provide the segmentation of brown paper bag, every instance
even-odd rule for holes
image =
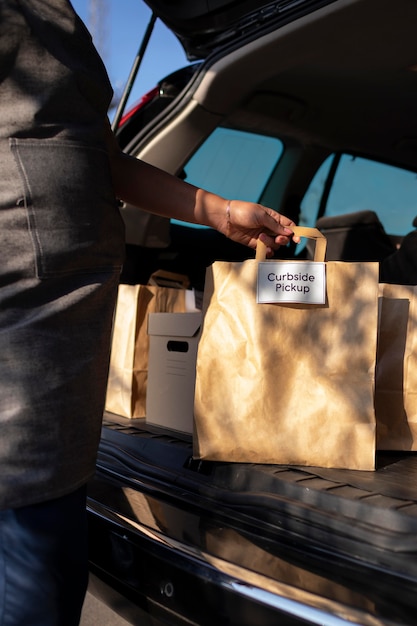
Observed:
[[[379,325],[377,355],[375,404],[377,421],[377,449],[385,450],[417,451],[417,286],[381,284],[379,303]]]
[[[105,407],[107,411],[130,418],[145,417],[148,368],[149,340],[147,332],[147,318],[149,313],[158,312],[184,312],[186,308],[186,290],[182,289],[144,285],[130,285],[120,284],[119,289],[114,321],[109,373]]]
[[[367,470],[375,469],[375,429],[374,388],[378,311],[378,263],[326,262],[327,293],[325,305],[256,304],[257,259],[241,263],[215,262],[207,271],[203,310],[204,316],[203,328],[198,350],[195,399],[194,452],[195,457],[209,460],[306,465]],[[311,229],[296,229],[297,234],[310,234]]]

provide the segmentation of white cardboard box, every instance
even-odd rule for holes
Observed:
[[[152,424],[192,434],[193,428],[194,401],[197,349],[201,332],[202,316],[201,312],[187,312],[183,313],[151,313],[148,317],[148,333],[150,337],[147,396],[146,401],[146,422]]]

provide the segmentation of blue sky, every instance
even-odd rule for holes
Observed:
[[[116,93],[120,93],[126,82],[132,66],[133,61],[151,16],[149,8],[140,0],[97,0],[96,5],[100,7],[100,17],[101,31],[105,36],[103,37],[104,47],[99,40],[95,42],[106,66],[111,82]],[[136,82],[130,97],[129,104],[137,100],[154,86],[158,79],[183,66],[188,64],[185,54],[180,44],[172,34],[161,22],[157,20],[148,50],[144,57]],[[72,0],[72,5],[88,28],[92,30],[91,19],[91,12],[92,0]]]

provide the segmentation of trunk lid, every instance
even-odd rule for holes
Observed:
[[[224,46],[232,44],[240,45],[254,36],[258,36],[331,3],[336,0],[281,0],[267,3],[263,0],[246,0],[242,2],[234,0],[183,0],[173,3],[169,0],[145,0],[155,15],[177,36],[190,60],[204,59],[215,50]]]

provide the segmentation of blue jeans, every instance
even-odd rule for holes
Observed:
[[[19,508],[0,511],[0,626],[78,626],[88,581],[87,518],[86,509],[86,488],[84,487],[66,496],[47,502]]]

